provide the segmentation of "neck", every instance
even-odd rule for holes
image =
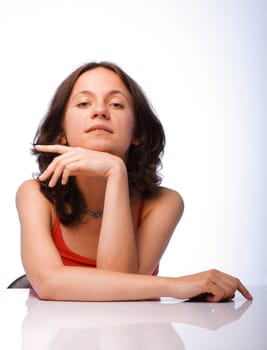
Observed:
[[[76,180],[77,185],[83,196],[87,207],[94,210],[99,209],[103,209],[104,205],[105,192],[106,188],[106,179],[100,178],[101,177],[94,178],[92,177],[90,178],[82,176],[78,176],[77,175]]]

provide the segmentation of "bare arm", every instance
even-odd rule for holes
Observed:
[[[164,289],[165,281],[163,278],[156,281],[155,277],[107,271],[99,269],[76,267],[68,267],[63,265],[59,255],[51,237],[51,227],[52,223],[51,206],[40,192],[38,182],[31,180],[24,183],[19,189],[17,193],[17,205],[21,226],[21,245],[22,261],[28,277],[39,297],[43,299],[62,300],[135,300],[158,297],[162,294],[165,294]]]
[[[181,198],[178,193],[169,189],[161,188],[158,193],[153,199],[146,201],[141,224],[135,233],[131,212],[126,169],[124,166],[108,177],[105,198],[104,214],[100,234],[97,253],[98,260],[97,267],[116,271],[147,274],[152,274],[160,260],[167,246],[176,226],[182,215],[184,206]]]
[[[51,237],[52,214],[51,206],[41,193],[39,189],[39,185],[34,179],[22,184],[17,193],[17,205],[21,226],[21,248],[23,264],[28,277],[39,297],[43,299],[60,300],[83,300],[87,301],[94,300],[140,300],[168,296],[182,299],[190,298],[203,293],[209,293],[208,301],[217,301],[232,297],[236,290],[240,291],[247,299],[251,299],[250,294],[238,279],[215,270],[178,278],[161,277],[108,271],[100,269],[96,269],[64,266]]]
[[[102,178],[106,180],[106,189],[104,205],[104,212],[100,232],[96,258],[97,267],[101,269],[124,272],[133,272],[137,273],[139,262],[132,217],[128,189],[128,178],[126,168],[124,163],[120,158],[107,153],[94,151],[77,147],[70,147],[59,145],[51,145],[47,146],[36,146],[38,150],[45,152],[52,152],[59,153],[59,156],[54,159],[39,179],[42,181],[50,178],[50,186],[53,187],[60,178],[63,184],[67,183],[68,177],[72,175],[76,176],[97,177]]]
[[[139,269],[139,256],[137,248],[133,223],[131,212],[130,201],[128,189],[128,185],[127,172],[124,164],[121,160],[117,159],[117,163],[108,176],[105,195],[104,210],[97,251],[97,267],[114,271],[128,272],[137,273]]]
[[[165,189],[161,189],[156,197],[146,202],[142,223],[137,232],[135,232],[130,205],[130,200],[128,190],[128,181],[126,168],[124,162],[119,158],[103,152],[98,152],[79,148],[75,148],[59,145],[37,146],[37,149],[46,152],[53,152],[61,154],[54,159],[42,176],[41,180],[51,178],[50,185],[53,187],[62,175],[63,184],[67,182],[70,175],[75,175],[96,176],[105,178],[107,182],[105,195],[104,210],[97,251],[97,267],[103,269],[115,271],[135,273],[152,274],[160,259],[183,212],[183,201],[176,191]]]

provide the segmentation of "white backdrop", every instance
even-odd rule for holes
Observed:
[[[267,1],[253,0],[146,0],[123,1],[57,0],[36,1],[32,0],[11,0],[0,5],[0,36],[1,54],[0,58],[1,134],[0,142],[1,156],[1,184],[0,287],[6,286],[9,282],[23,271],[20,260],[20,240],[19,225],[15,205],[15,193],[20,183],[31,176],[37,165],[29,151],[37,125],[44,114],[56,87],[78,65],[90,60],[110,60],[120,65],[143,87],[164,125],[167,137],[167,144],[164,160],[164,185],[178,190],[185,200],[185,212],[161,263],[161,274],[175,276],[215,267],[239,276],[247,284],[267,284],[266,242],[266,140],[266,41]]]

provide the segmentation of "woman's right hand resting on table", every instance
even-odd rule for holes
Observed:
[[[183,299],[200,298],[203,300],[211,302],[217,302],[229,299],[231,299],[235,296],[235,292],[238,291],[247,299],[251,301],[252,297],[247,289],[240,281],[240,280],[230,275],[229,275],[217,270],[213,269],[208,271],[202,272],[195,274],[178,278],[176,280],[173,284],[173,297],[177,297]]]

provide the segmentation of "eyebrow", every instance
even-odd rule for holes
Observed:
[[[125,94],[125,93],[120,90],[112,90],[108,92],[107,95],[108,96],[119,95],[117,94],[121,95],[128,100],[132,99],[131,98],[130,94],[129,96]],[[80,95],[88,95],[95,96],[95,95],[92,91],[88,90],[84,90],[80,91],[72,97],[75,98]]]

